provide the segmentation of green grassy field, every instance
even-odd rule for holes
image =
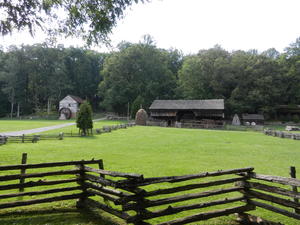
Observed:
[[[65,123],[75,122],[75,120],[31,120],[0,120],[0,132],[17,131],[22,130],[31,129],[49,126],[57,125]]]
[[[270,137],[257,132],[219,131],[165,128],[155,127],[131,127],[133,128],[122,129],[92,137],[80,138],[66,138],[61,141],[41,141],[35,144],[9,144],[0,146],[1,155],[0,160],[0,165],[11,164],[19,164],[23,152],[28,152],[28,163],[90,159],[103,159],[105,168],[111,170],[144,174],[147,177],[173,175],[180,175],[225,169],[229,169],[253,166],[257,173],[285,176],[289,176],[289,166],[295,166],[300,169],[300,141]],[[23,214],[18,217],[6,215],[0,217],[1,224],[49,224],[105,224],[102,220],[91,220],[90,216],[79,217],[74,211],[60,215],[59,213],[52,217],[47,214],[40,221],[32,219],[32,223],[27,223],[33,215],[29,213],[27,217]],[[257,214],[267,219],[284,222],[289,225],[295,224],[295,220],[289,219],[260,209]],[[195,224],[229,224],[230,219],[235,217],[215,219],[209,222]],[[69,216],[71,222],[60,223],[59,218],[63,215]],[[74,203],[68,202],[57,205],[62,208],[72,205]],[[96,128],[113,122],[104,122],[95,123]],[[33,211],[35,206],[26,208]]]

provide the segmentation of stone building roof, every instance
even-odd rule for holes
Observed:
[[[204,110],[202,109],[224,110],[224,99],[212,99],[208,100],[155,100],[152,104],[149,109],[152,110],[157,110],[161,109],[170,110]]]

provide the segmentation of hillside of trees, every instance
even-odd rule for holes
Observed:
[[[156,46],[150,36],[145,36],[143,41],[136,43],[121,42],[117,51],[109,53],[101,53],[85,49],[60,46],[50,47],[46,44],[38,44],[31,46],[11,46],[7,49],[0,48],[0,117],[26,115],[37,113],[48,113],[57,111],[58,102],[69,93],[88,100],[95,111],[111,111],[126,115],[129,103],[132,116],[141,105],[146,109],[150,106],[151,102],[156,99],[202,99],[225,98],[226,116],[236,113],[263,113],[270,118],[274,117],[275,107],[282,104],[291,105],[300,104],[300,38],[288,46],[282,54],[272,48],[259,54],[256,50],[229,52],[219,46],[205,50],[200,50],[197,54],[189,55],[183,55],[181,51],[176,49],[161,49]]]

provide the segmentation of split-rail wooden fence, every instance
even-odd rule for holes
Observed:
[[[57,134],[44,134],[28,135],[22,134],[24,135],[12,136],[0,136],[0,145],[2,145],[8,143],[37,143],[38,141],[45,140],[62,140],[66,137],[81,137],[83,136],[79,133],[70,131],[72,132],[61,132]],[[101,128],[92,129],[92,134],[98,135],[104,133],[108,133],[115,130],[122,129],[126,129],[124,128],[135,126],[135,123],[128,123],[124,124],[120,124],[107,126],[104,126]]]
[[[88,161],[79,161],[31,164],[0,166],[0,209],[73,199],[77,199],[77,206],[89,209],[100,209],[127,222],[140,225],[149,224],[169,225],[174,224],[185,224],[237,213],[240,220],[247,220],[247,211],[255,210],[257,206],[295,219],[300,221],[300,214],[298,214],[300,207],[298,200],[300,196],[296,188],[300,186],[300,181],[295,178],[289,178],[266,175],[260,175],[253,172],[254,168],[245,168],[193,174],[189,175],[146,178],[142,175],[104,170],[102,160],[92,160]],[[48,197],[37,198],[42,195],[46,195]],[[19,199],[27,196],[30,199]],[[96,164],[98,168],[90,167]],[[281,188],[276,184],[282,184]],[[288,208],[296,211],[287,210]]]

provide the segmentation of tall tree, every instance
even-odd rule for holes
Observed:
[[[126,113],[128,102],[132,104],[139,95],[143,101],[143,107],[147,108],[155,98],[168,99],[173,98],[176,85],[176,77],[169,68],[169,60],[164,51],[157,49],[147,38],[147,43],[142,43],[129,45],[118,52],[116,52],[106,59],[104,65],[102,72],[104,78],[99,87],[99,94],[104,99],[103,104],[106,109],[115,111],[119,113]]]
[[[29,0],[9,1],[5,0],[0,3],[0,9],[3,15],[3,20],[0,21],[0,32],[3,35],[10,33],[15,29],[19,30],[28,29],[32,35],[39,28],[50,33],[64,34],[67,36],[73,35],[82,37],[89,44],[93,43],[97,44],[100,41],[106,41],[108,35],[116,24],[118,19],[122,17],[124,10],[135,2],[143,2],[143,0],[69,0]]]

